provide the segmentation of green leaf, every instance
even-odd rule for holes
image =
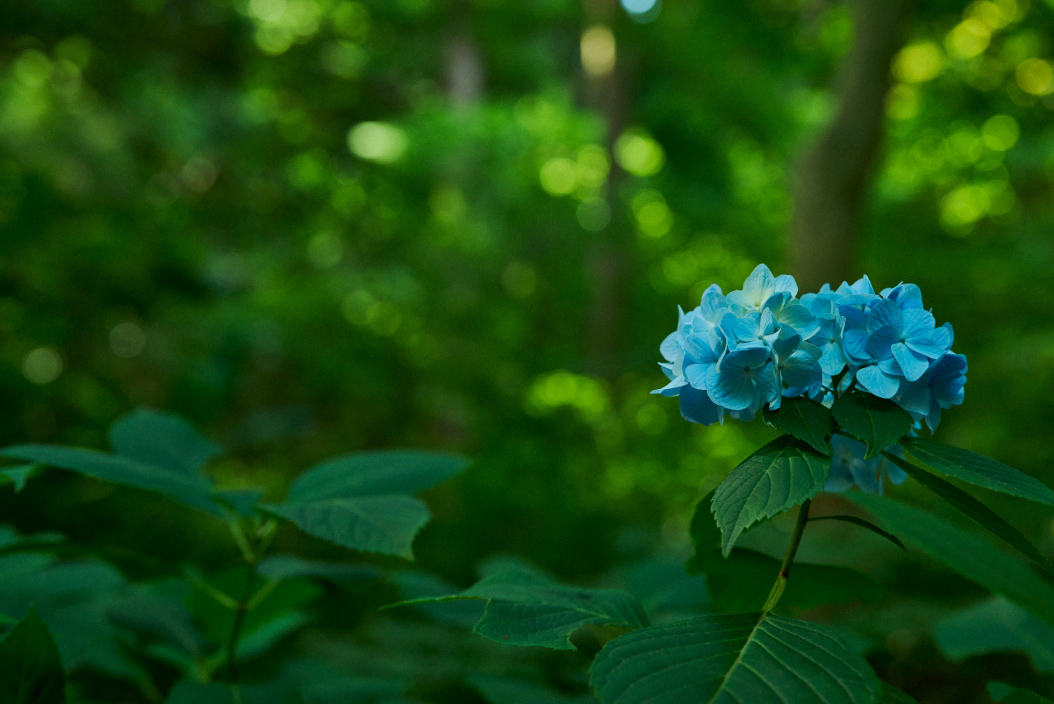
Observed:
[[[166,700],[166,704],[234,704],[238,701],[235,697],[232,688],[218,684],[207,684],[188,679],[180,682],[173,688]]]
[[[987,686],[989,695],[993,701],[999,704],[1054,704],[1054,702],[1031,691],[1020,688],[1014,687],[1005,683],[996,681],[990,681]]]
[[[972,496],[950,483],[890,453],[885,453],[885,457],[899,466],[910,476],[928,488],[958,510],[994,534],[1029,558],[1034,564],[1054,576],[1054,567],[1032,543],[1014,527]]]
[[[47,627],[34,608],[30,607],[22,621],[0,641],[0,700],[6,704],[63,704],[64,699],[65,676],[58,649]]]
[[[192,476],[196,475],[208,461],[222,454],[223,450],[178,415],[144,408],[137,410],[118,419],[110,428],[108,435],[110,443],[118,455],[149,465]]]
[[[918,704],[914,698],[888,683],[882,682],[881,685],[882,692],[879,700],[879,704]]]
[[[17,494],[23,490],[29,478],[38,465],[33,464],[25,464],[12,467],[8,467],[0,470],[0,485],[9,482],[13,485],[14,490]]]
[[[833,404],[832,413],[839,426],[849,434],[867,445],[866,460],[876,456],[889,445],[897,441],[910,431],[913,425],[913,420],[909,414],[892,401],[879,398],[871,394],[856,392],[843,396]]]
[[[696,505],[690,525],[690,537],[697,553],[709,555],[711,549],[719,548],[721,544],[721,532],[716,523],[711,507],[716,490],[715,489],[702,498]]]
[[[355,498],[329,499],[300,503],[262,504],[261,509],[290,521],[307,533],[353,550],[398,556],[413,560],[412,543],[417,533],[429,521],[430,513],[424,502],[412,497],[399,495],[357,497]]]
[[[302,473],[291,486],[286,501],[299,502],[338,498],[354,498],[385,494],[414,494],[447,480],[465,469],[470,464],[466,458],[446,454],[406,450],[392,450],[349,454],[320,463]]]
[[[940,474],[962,480],[982,488],[1054,506],[1054,491],[1034,478],[1015,469],[992,459],[958,448],[922,438],[904,438],[900,445],[917,460]]]
[[[712,509],[722,533],[722,552],[727,556],[739,535],[754,523],[781,513],[812,498],[821,491],[827,479],[830,468],[830,458],[824,458],[803,442],[785,434],[764,446],[735,468],[715,492]]]
[[[443,597],[429,597],[402,602],[387,607],[465,599],[481,599],[489,601],[482,617],[477,623],[474,632],[487,638],[507,645],[540,646],[562,650],[574,649],[570,637],[575,631],[588,624],[632,629],[645,627],[650,623],[639,602],[630,594],[621,590],[572,587],[559,584],[539,572],[518,567],[507,566],[497,569],[460,594]]]
[[[768,614],[753,613],[730,616],[706,616],[677,624],[638,630],[608,643],[596,657],[590,671],[592,685],[603,704],[789,704],[875,704],[881,686],[868,664],[834,635],[815,624]]]
[[[950,660],[959,660],[995,652],[1023,652],[1027,654],[1037,671],[1054,675],[1054,626],[1037,618],[1002,596],[994,596],[960,611],[942,620],[936,628],[935,637],[937,644]]]
[[[707,559],[692,558],[688,565],[689,573],[706,573],[706,587],[711,599],[712,608],[719,613],[736,614],[761,610],[783,563],[779,560],[755,551],[737,548],[725,559],[718,550],[712,548]],[[882,587],[862,573],[847,567],[795,562],[779,604],[779,610],[805,610],[819,605],[848,603],[859,599],[867,603],[877,601],[883,594]]]
[[[27,444],[13,446],[0,450],[0,456],[61,468],[113,483],[159,493],[182,504],[219,517],[225,517],[227,513],[211,498],[211,485],[205,478],[172,471],[127,458],[91,450],[52,445]]]
[[[891,527],[906,541],[963,576],[995,593],[1003,595],[1054,625],[1054,588],[1027,564],[1000,549],[989,540],[969,532],[926,511],[899,502],[887,497],[879,497],[858,492],[851,492],[844,495],[876,517],[885,525]]]
[[[833,430],[831,409],[806,397],[785,398],[776,412],[765,411],[764,420],[778,429],[807,443],[822,454],[830,456],[832,451],[829,438]]]
[[[809,517],[809,521],[837,520],[854,524],[869,530],[891,542],[903,550],[907,550],[900,539],[871,522],[855,516],[845,515],[831,515],[833,516]]]

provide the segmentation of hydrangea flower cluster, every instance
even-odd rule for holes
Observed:
[[[924,309],[919,286],[903,283],[876,293],[867,276],[852,284],[844,282],[835,290],[826,284],[817,292],[797,298],[797,284],[791,275],[776,276],[762,263],[747,278],[742,289],[725,295],[717,285],[710,286],[703,295],[699,306],[687,313],[679,309],[678,328],[663,341],[660,350],[666,362],[660,364],[670,383],[653,393],[679,397],[681,413],[689,421],[707,425],[723,422],[726,415],[744,421],[752,419],[763,407],[778,410],[782,398],[804,395],[830,406],[836,396],[855,388],[892,400],[934,431],[941,420],[941,410],[962,403],[967,369],[966,358],[950,350],[954,337],[950,323],[937,327],[933,314]]]

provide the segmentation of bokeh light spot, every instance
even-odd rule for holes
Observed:
[[[595,197],[587,199],[580,203],[576,210],[576,217],[581,227],[587,231],[598,232],[604,229],[609,223],[611,219],[611,208],[603,198]]]
[[[111,329],[109,336],[109,344],[112,352],[119,357],[129,359],[138,356],[144,349],[147,341],[146,334],[140,326],[133,322],[123,322]]]
[[[596,25],[586,29],[582,35],[580,45],[581,62],[586,73],[594,77],[601,77],[610,73],[614,68],[616,60],[616,41],[613,33],[608,27],[601,25]]]
[[[948,52],[952,57],[963,60],[974,58],[984,52],[989,46],[991,39],[991,28],[979,19],[973,18],[967,18],[953,28],[946,37],[945,46]]]
[[[46,384],[56,380],[63,370],[63,363],[62,359],[56,350],[50,347],[39,347],[27,354],[22,363],[22,370],[26,379],[33,383],[40,384]]]
[[[397,161],[404,153],[407,147],[407,140],[403,130],[393,125],[382,122],[363,122],[352,128],[348,134],[348,146],[352,153],[364,160],[387,164]]]
[[[908,46],[900,51],[893,64],[893,71],[898,80],[905,83],[921,83],[929,81],[940,75],[944,67],[944,55],[938,46],[932,42],[923,42]]]
[[[1012,117],[1008,115],[997,115],[987,119],[982,128],[982,138],[987,147],[996,151],[1006,151],[1015,145],[1020,135],[1020,128],[1018,122]]]
[[[665,155],[661,145],[641,130],[631,129],[623,133],[618,139],[615,146],[615,157],[622,168],[632,175],[643,177],[653,175],[662,169],[665,161]]]
[[[1026,59],[1019,64],[1015,72],[1015,77],[1018,84],[1023,91],[1032,95],[1046,95],[1054,91],[1054,70],[1049,62],[1042,59]]]
[[[553,195],[566,195],[574,191],[577,180],[575,165],[569,158],[555,158],[549,160],[541,167],[539,175],[541,185],[544,190]]]

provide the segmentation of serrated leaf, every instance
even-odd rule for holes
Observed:
[[[824,455],[831,455],[830,436],[833,430],[831,409],[806,397],[796,397],[783,400],[779,409],[775,412],[765,411],[764,420],[778,429],[807,443]]]
[[[0,642],[0,700],[6,704],[62,704],[64,700],[65,675],[57,646],[47,627],[34,608],[30,607],[24,618]]]
[[[995,652],[1022,652],[1027,654],[1037,671],[1054,675],[1054,626],[1035,617],[1019,606],[1001,596],[994,596],[971,606],[943,619],[936,627],[935,640],[946,656],[953,661]]]
[[[996,681],[988,682],[987,688],[989,695],[993,701],[999,704],[1054,704],[1054,702],[1031,691],[1015,687],[1005,683]]]
[[[831,515],[833,516],[808,517],[810,522],[816,521],[835,520],[850,523],[865,528],[891,542],[901,549],[906,551],[906,548],[900,539],[871,522],[855,516],[845,515]]]
[[[189,475],[157,467],[124,457],[86,449],[40,444],[13,445],[0,451],[0,456],[65,469],[113,483],[163,494],[174,501],[219,517],[225,517],[225,511],[212,500],[210,482],[202,477]]]
[[[320,463],[302,473],[291,486],[286,501],[301,502],[337,498],[352,498],[388,494],[414,494],[447,480],[464,470],[469,464],[468,459],[448,454],[406,450],[383,451],[349,454]]]
[[[164,704],[235,704],[237,700],[231,687],[213,683],[208,684],[188,679],[180,682],[173,688]]]
[[[108,438],[116,454],[141,463],[192,476],[196,475],[209,460],[222,454],[223,449],[203,435],[186,420],[175,414],[143,408],[121,417],[109,429]]]
[[[1032,543],[1015,528],[974,497],[948,482],[890,453],[886,453],[886,458],[893,462],[914,479],[928,488],[958,510],[1028,557],[1036,566],[1054,576],[1054,567]]]
[[[879,700],[879,704],[918,704],[916,699],[890,684],[883,682],[881,684],[881,695]]]
[[[645,627],[650,623],[639,602],[627,592],[613,589],[593,589],[562,585],[535,571],[511,566],[498,568],[468,589],[457,595],[416,599],[393,605],[434,603],[462,599],[481,599],[489,601],[482,617],[473,631],[489,639],[509,645],[538,646],[564,650],[574,649],[570,637],[578,629],[589,624],[633,629]]]
[[[598,654],[590,670],[591,683],[603,704],[789,704],[875,704],[881,685],[866,662],[832,634],[815,624],[764,613],[727,616],[707,616],[672,625],[641,629],[609,642]]]
[[[917,460],[940,474],[962,480],[982,488],[1054,506],[1054,491],[1034,478],[998,461],[955,447],[923,438],[904,438],[900,445]]]
[[[784,435],[764,446],[735,468],[715,492],[712,507],[713,512],[722,534],[722,553],[727,556],[740,534],[754,523],[779,514],[816,496],[822,489],[828,478],[831,460],[820,455],[805,443],[789,435]]]
[[[700,559],[700,553],[688,563],[689,572],[706,573],[706,588],[710,596],[712,608],[719,613],[734,614],[756,611],[763,607],[781,567],[781,561],[756,551],[737,548],[725,559],[718,550],[712,548],[708,558]],[[875,602],[884,594],[881,586],[859,571],[841,566],[795,562],[779,604],[779,610],[805,610],[819,605],[848,603],[859,599],[867,603]]]
[[[305,532],[353,550],[398,556],[413,560],[412,543],[417,533],[430,520],[430,512],[423,502],[413,497],[400,495],[388,495],[356,498],[329,499],[307,502],[290,502],[279,504],[261,504],[261,509],[292,522]]]
[[[870,459],[876,456],[889,445],[896,442],[912,429],[913,421],[909,414],[892,401],[880,398],[868,393],[854,392],[839,398],[832,407],[832,415],[842,429],[865,444],[867,448],[866,459]]]
[[[892,528],[906,541],[963,576],[995,593],[1003,595],[1054,625],[1054,588],[1027,564],[1000,549],[991,542],[930,513],[886,497],[879,497],[858,492],[851,492],[844,495]]]

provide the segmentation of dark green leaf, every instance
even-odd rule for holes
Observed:
[[[555,692],[534,681],[517,678],[477,675],[469,678],[469,682],[492,704],[588,704],[596,700],[590,696],[571,696]]]
[[[935,632],[936,643],[950,660],[960,660],[994,652],[1022,652],[1027,653],[1037,671],[1054,675],[1054,626],[1037,618],[1002,596],[994,596],[960,611],[942,620],[938,625]]]
[[[17,493],[23,490],[29,478],[38,465],[32,464],[25,464],[16,466],[0,469],[0,485],[9,482],[13,485],[14,491]]]
[[[997,681],[993,681],[988,683],[987,687],[989,695],[993,701],[999,704],[1054,704],[1054,702],[1031,691],[1019,688]]]
[[[855,516],[845,515],[832,515],[834,516],[809,517],[809,521],[837,520],[854,524],[869,530],[877,534],[896,545],[904,551],[906,548],[900,539],[869,521]]]
[[[937,472],[986,489],[1054,506],[1054,491],[1034,478],[1006,465],[986,457],[958,448],[922,438],[903,438],[902,445],[915,459]]]
[[[303,531],[350,549],[397,556],[413,560],[412,543],[417,533],[429,520],[430,512],[423,502],[410,496],[388,495],[277,504],[262,504],[261,508],[294,523]]]
[[[310,560],[293,555],[278,554],[267,557],[258,564],[258,571],[263,577],[274,580],[287,579],[297,577],[312,577],[341,582],[374,579],[380,576],[381,572],[376,566],[361,564]]]
[[[57,646],[48,629],[34,608],[30,607],[22,621],[0,641],[0,702],[7,704],[61,704],[64,700],[65,675]]]
[[[806,397],[784,398],[780,408],[774,412],[765,412],[764,420],[778,429],[807,443],[822,454],[829,456],[832,452],[829,438],[833,430],[831,409]]]
[[[820,455],[805,443],[785,434],[764,446],[733,470],[715,492],[712,509],[722,534],[722,552],[727,556],[739,535],[754,523],[781,513],[812,498],[821,491],[828,477],[831,460]]]
[[[918,704],[914,698],[888,683],[881,682],[881,695],[879,700],[879,704]]]
[[[986,539],[966,531],[928,512],[899,502],[887,497],[880,497],[851,491],[845,495],[898,533],[903,539],[960,574],[995,593],[1002,594],[1049,622],[1054,624],[1054,588],[1027,564],[1001,550]]]
[[[178,415],[149,409],[139,409],[118,419],[111,427],[108,434],[110,442],[116,454],[144,464],[188,475],[196,475],[208,461],[222,454],[222,449],[203,435],[189,423]]]
[[[816,624],[757,613],[731,616],[707,616],[673,625],[641,629],[609,642],[595,658],[590,672],[592,684],[603,704],[682,704],[686,702],[714,704],[875,704],[881,686],[868,664],[832,634]]]
[[[302,502],[338,498],[354,498],[385,494],[414,494],[447,480],[465,469],[470,464],[466,458],[446,454],[406,450],[390,450],[346,455],[320,463],[301,474],[290,488],[287,498],[288,502]]]
[[[898,465],[910,476],[921,483],[964,514],[1018,550],[1045,571],[1054,576],[1054,567],[1032,543],[1015,528],[979,501],[954,485],[890,453],[885,453],[886,458]]]
[[[229,687],[218,684],[207,684],[192,680],[184,680],[175,686],[169,695],[166,704],[235,704],[238,700],[235,696],[233,690]]]
[[[711,508],[716,489],[702,498],[696,505],[690,525],[690,536],[697,554],[709,554],[710,550],[721,546],[721,532],[717,525]]]
[[[225,517],[225,511],[212,500],[210,483],[203,478],[156,467],[123,457],[85,449],[51,445],[30,444],[13,446],[0,451],[0,456],[66,469],[113,483],[160,493],[175,501],[216,516]]]
[[[626,628],[640,628],[648,625],[648,619],[638,601],[631,595],[621,590],[572,587],[559,584],[538,572],[515,567],[503,567],[494,571],[460,594],[443,597],[430,597],[412,600],[393,605],[433,603],[464,599],[483,599],[488,601],[484,614],[473,630],[480,635],[508,645],[541,646],[556,649],[574,649],[570,637],[578,629],[588,624]]]
[[[750,550],[737,548],[725,559],[717,549],[711,549],[708,558],[699,560],[699,554],[689,562],[689,572],[698,571],[707,574],[706,587],[709,592],[713,609],[719,613],[734,614],[760,610],[764,605],[781,567],[781,560]],[[878,600],[882,595],[883,589],[867,576],[848,567],[795,562],[779,604],[779,610],[803,610],[826,604],[848,603],[858,599],[868,603]]]
[[[880,398],[868,393],[855,392],[842,397],[835,402],[832,408],[832,413],[839,426],[850,435],[865,443],[867,447],[866,460],[876,456],[889,445],[896,442],[912,429],[913,421],[909,414],[892,401]]]

